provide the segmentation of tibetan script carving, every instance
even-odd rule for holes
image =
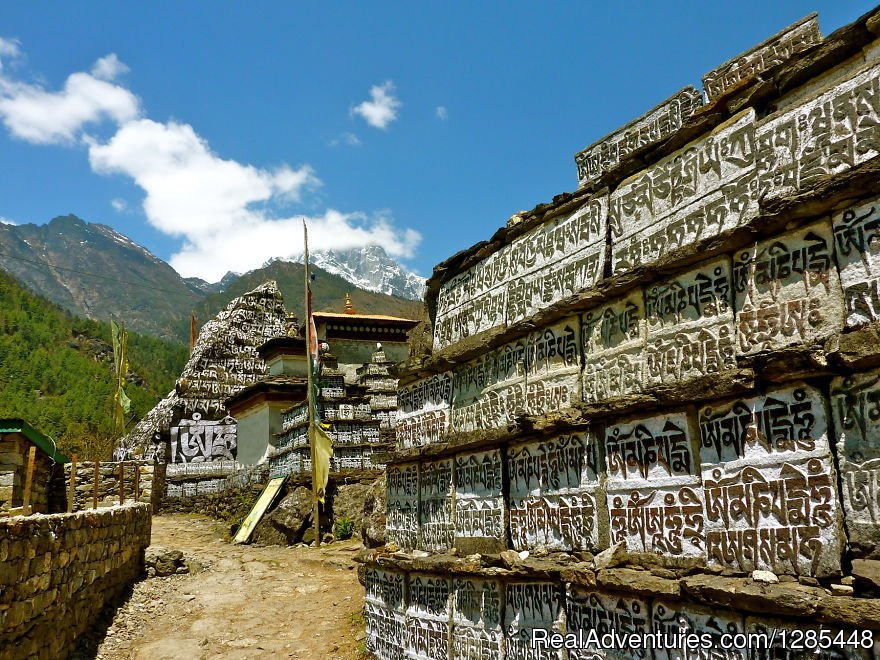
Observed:
[[[785,62],[795,55],[821,42],[822,38],[818,26],[816,13],[804,18],[746,52],[730,60],[707,74],[703,78],[703,83],[709,102],[713,101],[744,80],[751,79],[772,68]]]
[[[585,402],[598,402],[611,398],[641,391],[644,384],[644,351],[646,343],[646,325],[642,289],[637,289],[625,298],[604,305],[583,313],[581,317],[581,339],[584,362],[582,385],[582,397]]]
[[[455,459],[455,537],[474,538],[501,539],[505,538],[504,503],[502,488],[502,471],[503,467],[500,450],[457,455]]]
[[[832,219],[836,252],[844,298],[848,327],[857,327],[873,321],[880,320],[880,199],[876,198],[833,214]]]
[[[449,657],[450,607],[450,581],[444,578],[414,574],[409,579],[408,591],[409,597],[406,613],[407,631],[407,658],[411,660],[445,660]]]
[[[590,433],[559,436],[545,441],[529,443],[511,447],[507,456],[509,481],[509,520],[512,547],[517,550],[545,549],[574,551],[596,549],[599,544],[600,521],[603,502],[599,493],[598,464],[598,447],[594,436]]]
[[[576,634],[581,633],[585,638],[594,630],[599,637],[614,632],[621,634],[632,633],[646,635],[650,630],[651,613],[647,603],[639,599],[625,597],[588,591],[572,586],[569,590],[566,601],[566,615],[567,631]],[[569,660],[594,660],[598,657],[632,660],[643,660],[651,657],[650,650],[644,648],[622,649],[604,649],[589,647],[569,650]]]
[[[451,416],[450,409],[453,393],[453,383],[452,374],[444,373],[435,375],[402,388],[398,394],[398,403],[399,407],[395,431],[398,448],[418,447],[426,444],[440,441],[441,436],[448,432]]]
[[[237,428],[236,419],[229,417],[215,421],[203,420],[200,413],[194,412],[191,420],[183,419],[170,429],[171,443],[171,463],[202,462],[220,460],[234,460],[236,456],[237,442]]]
[[[405,609],[406,605],[406,582],[404,574],[368,568],[364,575],[365,595],[366,647],[373,653],[384,660],[404,660],[407,636]]]
[[[702,93],[690,85],[619,130],[603,138],[575,155],[579,186],[584,186],[595,181],[608,172],[612,171],[632,154],[662,141],[677,131],[684,123],[703,103]]]
[[[689,484],[696,483],[697,467],[695,458],[694,435],[691,431],[687,415],[683,413],[674,413],[610,425],[605,430],[605,458],[607,473],[607,484],[609,488],[635,488],[647,486],[659,486]]]
[[[755,139],[754,110],[749,109],[717,128],[711,133],[624,182],[610,195],[609,224],[612,241],[612,270],[616,274],[653,262],[674,250],[740,225],[754,217],[758,211],[755,184]]]
[[[671,556],[705,556],[704,511],[701,491],[698,485],[692,486],[678,486],[608,491],[610,538],[611,544],[624,541],[630,550],[655,553]]]
[[[387,509],[386,522],[387,534],[389,541],[393,541],[403,548],[413,548],[417,546],[419,527],[419,485],[418,481],[419,471],[419,465],[414,464],[388,465],[386,475]]]
[[[742,615],[729,611],[711,609],[697,605],[658,601],[652,603],[652,632],[663,635],[663,642],[660,647],[654,649],[654,660],[683,660],[690,658],[721,660],[738,660],[746,658],[746,649],[724,649],[721,643],[721,636],[726,633],[733,635],[744,632],[744,621]],[[681,644],[680,632],[689,634],[706,635],[712,642],[712,649],[690,649]]]
[[[420,468],[419,487],[420,494],[419,517],[420,549],[432,551],[441,551],[453,548],[455,535],[453,501],[453,458],[422,463]]]
[[[833,259],[833,240],[828,221],[822,221],[781,236],[763,241],[735,255],[733,268],[738,346],[739,354],[747,354],[819,339],[841,329],[843,324],[843,304],[840,283]]]
[[[503,653],[502,621],[503,589],[500,582],[492,580],[470,579],[456,578],[453,587],[453,657],[486,660],[501,660]]]
[[[515,582],[506,584],[505,593],[505,604],[506,660],[561,660],[560,651],[549,649],[535,649],[532,636],[535,629],[559,632],[561,628],[562,604],[562,593],[559,585],[549,582]]]

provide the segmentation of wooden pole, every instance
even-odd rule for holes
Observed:
[[[73,454],[71,458],[69,483],[68,492],[67,513],[72,513],[74,509],[75,490],[77,474],[77,454]]]
[[[139,501],[140,497],[140,464],[135,460],[134,467],[134,498],[135,502]]]
[[[98,460],[94,460],[93,481],[93,509],[97,509],[98,505],[99,482],[100,480],[100,464]]]
[[[36,446],[31,446],[29,451],[25,485],[23,497],[23,515],[30,515],[31,511],[30,505],[36,456]]]
[[[119,502],[122,506],[125,502],[125,489],[124,482],[125,462],[121,461],[119,464]]]
[[[312,351],[313,342],[317,345],[318,337],[312,337],[312,316],[310,286],[308,241],[306,223],[303,219],[304,237],[304,269],[307,347],[308,363],[307,402],[309,426],[309,441],[311,461],[313,501],[313,517],[316,548],[321,546],[320,524],[320,516],[316,478],[316,452],[313,429],[315,422],[314,416],[315,411],[313,373],[315,367],[313,363],[314,359]]]

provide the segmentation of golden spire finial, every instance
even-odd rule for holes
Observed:
[[[356,311],[354,307],[349,293],[345,293],[344,310],[344,314],[356,314]]]

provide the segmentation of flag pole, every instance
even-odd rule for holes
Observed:
[[[317,457],[315,443],[315,435],[313,431],[315,423],[315,410],[313,374],[314,370],[312,348],[313,340],[317,346],[317,337],[312,337],[313,330],[310,288],[309,257],[306,219],[303,219],[304,237],[304,272],[307,346],[308,364],[307,399],[309,431],[309,441],[311,461],[313,501],[313,516],[316,548],[321,546],[319,505],[317,487]]]

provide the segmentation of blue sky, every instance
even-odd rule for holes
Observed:
[[[573,153],[637,116],[689,83],[699,87],[701,75],[815,9],[825,35],[873,8],[871,2],[738,2],[597,3],[593,2],[327,3],[2,3],[0,15],[0,218],[16,223],[41,222],[69,213],[114,227],[172,263],[181,273],[216,280],[228,270],[256,268],[269,257],[297,255],[301,250],[300,215],[309,217],[313,248],[348,247],[375,241],[418,273],[428,276],[434,264],[491,234],[513,214],[577,187]]]

